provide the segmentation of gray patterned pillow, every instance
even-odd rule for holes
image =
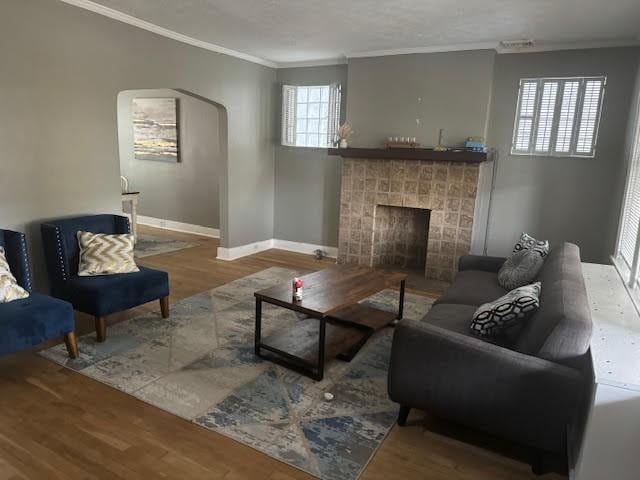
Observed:
[[[520,238],[514,247],[513,254],[523,250],[532,250],[538,252],[543,258],[547,256],[550,249],[548,240],[538,240],[528,234],[523,232]]]
[[[533,314],[539,307],[539,298],[541,290],[541,282],[537,282],[513,290],[496,300],[482,305],[475,311],[470,327],[472,332],[482,336],[494,336],[502,332],[512,326],[523,321]]]
[[[544,258],[536,249],[525,249],[516,252],[506,259],[498,273],[498,283],[507,290],[511,290],[529,284],[534,281],[541,269],[544,263]]]

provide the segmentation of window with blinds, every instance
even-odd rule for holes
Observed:
[[[606,77],[573,77],[569,78],[551,78],[521,79],[511,152],[513,154],[559,156],[574,156],[591,157],[595,156],[597,135],[602,103],[606,81]]]
[[[337,84],[316,86],[299,86],[283,85],[282,96],[283,101],[282,108],[282,144],[287,146],[308,147],[317,147],[324,148],[334,146],[336,135],[340,120],[341,87]]]
[[[631,147],[624,201],[619,230],[616,254],[614,256],[614,262],[625,280],[632,287],[636,287],[638,283],[638,272],[640,265],[640,152],[640,106],[639,104],[633,143]]]

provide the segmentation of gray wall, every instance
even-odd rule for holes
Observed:
[[[460,144],[469,136],[485,136],[495,54],[493,50],[404,55],[349,59],[349,96],[347,100],[347,120],[352,126],[355,132],[350,143],[355,146],[379,146],[390,136],[403,136],[416,137],[418,142],[426,146],[437,145],[439,128],[445,131],[445,144],[454,146]]]
[[[341,157],[327,155],[326,149],[281,146],[279,130],[277,127],[275,155],[275,205],[274,236],[279,239],[328,246],[337,246],[340,195]],[[282,69],[277,70],[277,97],[279,101],[276,111],[276,121],[280,123],[281,109],[281,85],[310,85],[327,84],[335,82],[342,84],[342,112],[344,116],[347,94],[347,65],[335,65],[335,66]]]
[[[219,228],[219,185],[222,162],[227,160],[222,155],[226,142],[226,129],[220,127],[221,108],[186,94],[169,89],[151,90],[129,90],[118,94],[118,126],[120,173],[128,179],[130,191],[140,191],[138,214],[150,217],[215,228]],[[179,132],[180,162],[176,163],[134,160],[134,149],[132,107],[133,98],[179,98]],[[221,139],[221,132],[225,132],[225,136]]]
[[[269,68],[183,44],[60,2],[47,0],[4,0],[0,17],[0,55],[0,139],[2,162],[0,193],[0,223],[5,227],[29,231],[31,240],[38,241],[37,225],[44,219],[87,213],[121,211],[120,197],[116,102],[118,92],[130,89],[170,87],[187,90],[224,106],[228,124],[228,158],[221,174],[223,178],[220,195],[222,203],[221,225],[224,245],[233,246],[273,237],[274,198],[273,113],[275,71]],[[36,270],[42,271],[42,263],[36,263]],[[35,244],[33,250],[38,254],[41,249]]]
[[[612,253],[617,229],[618,215],[610,212],[618,211],[621,199],[620,174],[624,169],[624,139],[639,51],[632,48],[620,48],[503,55],[496,56],[490,128],[488,141],[491,146],[498,148],[500,154],[497,169],[488,236],[488,254],[507,254],[520,232],[525,231],[539,238],[571,241],[580,245],[584,261],[608,262],[608,256]],[[516,156],[509,155],[520,78],[542,76],[579,76],[584,75],[607,75],[607,82],[595,159],[579,158]]]

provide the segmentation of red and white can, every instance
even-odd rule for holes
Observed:
[[[293,299],[296,301],[300,301],[302,300],[303,292],[303,283],[302,279],[296,277],[296,278],[293,279],[292,288],[293,286]]]

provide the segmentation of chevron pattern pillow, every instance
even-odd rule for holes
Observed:
[[[7,303],[12,301],[29,297],[29,293],[18,284],[16,279],[12,273],[11,273],[9,265],[6,259],[5,251],[3,247],[0,247],[0,303]]]
[[[77,237],[80,250],[78,276],[94,276],[138,272],[139,270],[134,259],[134,236],[130,234],[98,234],[89,232],[77,231]]]
[[[470,327],[472,332],[485,337],[497,335],[513,325],[523,321],[533,314],[539,307],[539,298],[541,290],[541,282],[537,282],[513,290],[496,300],[482,305],[475,311]]]

